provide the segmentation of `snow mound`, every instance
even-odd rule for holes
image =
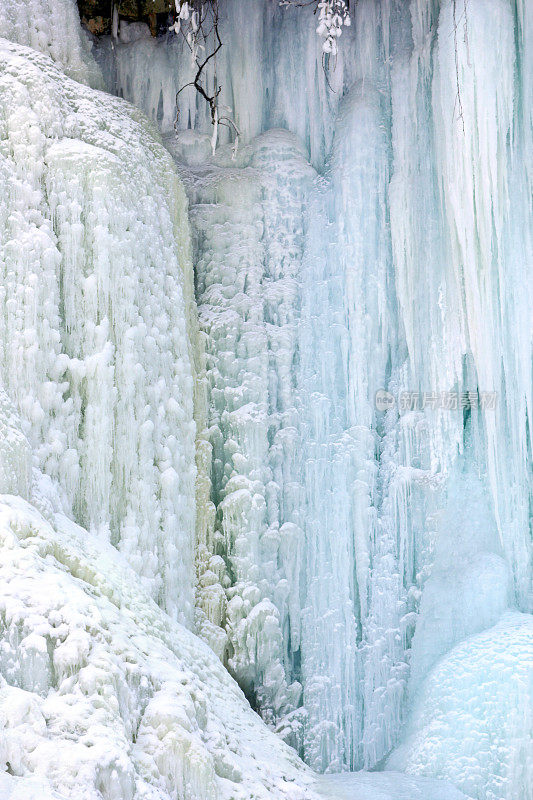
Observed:
[[[450,784],[422,777],[415,778],[394,772],[376,772],[372,773],[361,771],[361,772],[322,776],[317,782],[316,787],[322,797],[332,800],[466,800],[466,796]]]
[[[531,711],[533,694],[533,616],[508,611],[495,626],[461,643],[439,662],[425,683],[415,705],[404,742],[389,759],[388,766],[415,774],[432,776],[449,780],[474,798],[481,800],[531,800],[533,796],[533,748]]]
[[[36,508],[20,498],[3,495],[0,506],[0,578],[3,588],[0,609],[2,624],[0,655],[0,768],[16,776],[35,776],[22,791],[15,780],[5,779],[7,797],[58,797],[53,792],[78,800],[165,800],[177,796],[186,800],[202,798],[304,798],[306,792],[295,783],[308,784],[312,778],[293,752],[264,726],[213,652],[188,630],[173,622],[146,594],[121,554],[62,516],[48,522]],[[46,777],[50,791],[38,787]]]

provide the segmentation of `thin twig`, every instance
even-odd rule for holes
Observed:
[[[463,110],[460,89],[459,66],[458,52],[457,35],[456,6],[456,0],[452,0],[453,31],[454,39],[454,53],[456,77],[456,88],[457,86],[456,101],[454,104],[454,112],[456,104],[458,108],[458,116],[462,123],[463,135],[465,132]]]

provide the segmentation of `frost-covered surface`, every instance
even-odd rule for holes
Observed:
[[[121,549],[159,602],[171,613],[190,623],[192,619],[194,573],[195,479],[195,424],[193,418],[193,364],[195,341],[186,200],[169,157],[139,113],[122,102],[67,79],[47,57],[2,40],[0,47],[1,186],[0,223],[1,239],[0,372],[5,389],[22,414],[24,430],[35,452],[35,465],[60,484],[64,512]]]
[[[22,778],[3,773],[0,777],[0,796],[5,800],[65,800],[64,796],[52,790],[48,782],[45,778],[28,777]]]
[[[530,800],[533,796],[533,747],[532,726],[533,688],[533,617],[515,612],[507,612],[495,626],[461,643],[440,661],[423,685],[407,728],[406,740],[388,760],[388,767],[422,775],[435,775],[451,781],[477,800]]]

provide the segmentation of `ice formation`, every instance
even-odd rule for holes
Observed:
[[[405,715],[425,675],[457,642],[496,623],[509,605],[531,612],[531,540],[527,510],[531,495],[531,225],[529,197],[531,8],[504,0],[467,2],[357,3],[328,86],[320,62],[320,43],[309,37],[308,17],[263,1],[250,8],[230,0],[223,4],[222,36],[227,46],[216,67],[223,98],[248,143],[233,161],[226,145],[210,160],[208,111],[193,90],[180,93],[179,137],[173,135],[175,93],[189,78],[191,63],[176,36],[155,40],[124,24],[112,55],[102,46],[102,66],[115,91],[143,108],[166,133],[189,193],[196,256],[199,315],[207,346],[209,433],[213,449],[213,496],[218,513],[210,539],[213,556],[199,598],[211,625],[204,630],[265,718],[318,770],[374,766],[397,744]],[[296,140],[272,130],[281,126],[300,138],[320,176],[295,168]],[[394,408],[376,410],[375,395],[383,388],[395,398]],[[272,231],[284,233],[284,252],[272,248]]]
[[[221,97],[243,133],[237,150],[224,135],[212,156],[208,109],[192,87],[182,92],[175,134],[175,94],[192,76],[190,54],[175,34],[154,38],[143,23],[121,24],[97,49],[97,68],[70,1],[1,2],[0,51],[0,376],[0,458],[3,596],[0,671],[0,754],[8,772],[0,784],[6,797],[166,800],[332,797],[443,800],[531,800],[531,504],[533,383],[531,369],[531,97],[533,5],[522,0],[358,0],[327,76],[311,9],[282,8],[273,0],[221,0],[223,49],[216,65]],[[385,766],[413,773],[326,777],[317,783],[282,738],[317,772]],[[254,715],[228,671],[277,737]],[[87,87],[103,85],[138,107]],[[164,145],[141,111],[161,129]]]
[[[295,800],[313,799],[312,776],[293,751],[264,726],[213,651],[175,619],[192,624],[195,524],[210,514],[195,514],[195,490],[202,499],[202,469],[195,488],[195,433],[202,439],[193,417],[193,374],[198,382],[197,414],[201,416],[200,344],[192,298],[192,273],[185,197],[170,158],[141,114],[123,102],[69,80],[49,58],[28,48],[1,39],[0,50],[2,285],[0,429],[0,572],[2,581],[0,671],[0,796],[14,800],[133,800],[283,798]]]
[[[217,60],[217,73],[221,87],[220,106],[229,109],[248,140],[270,128],[285,128],[295,133],[309,150],[313,164],[323,163],[324,155],[330,148],[334,130],[333,118],[342,84],[343,68],[342,48],[339,48],[338,69],[327,79],[322,67],[322,48],[310,9],[282,9],[275,1],[265,0],[244,3],[239,0],[223,0],[220,33],[224,45]],[[158,123],[163,133],[173,132],[176,114],[176,92],[194,78],[195,71],[189,50],[178,37],[152,39],[146,24],[121,21],[116,42],[104,41],[101,47],[101,65],[110,87],[126,99],[143,109],[148,116]],[[209,109],[192,86],[180,92],[178,127],[182,130],[197,129],[211,134]],[[291,87],[279,79],[281,75],[290,76]],[[231,131],[221,129],[221,138],[231,138]]]
[[[295,137],[283,131],[270,131],[242,150],[231,167],[203,166],[184,176],[191,186],[191,218],[202,253],[195,266],[201,328],[206,334],[206,354],[211,403],[207,422],[213,448],[213,494],[220,513],[220,527],[213,535],[212,548],[225,573],[227,569],[219,554],[226,556],[232,579],[227,598],[220,592],[220,581],[212,581],[221,568],[207,569],[200,580],[199,603],[212,623],[227,624],[229,667],[271,723],[298,707],[302,687],[296,678],[287,685],[289,669],[299,645],[295,637],[290,648],[283,641],[289,627],[296,638],[300,626],[299,569],[298,541],[301,537],[301,498],[297,475],[289,473],[298,447],[297,414],[291,374],[296,351],[297,331],[298,279],[304,243],[302,215],[307,190],[314,176]],[[176,146],[188,159],[201,144],[181,136]],[[212,601],[215,584],[222,603]],[[280,161],[285,165],[282,174],[275,169]]]
[[[388,761],[389,768],[406,770],[415,774],[440,775],[461,788],[472,798],[528,800],[533,796],[531,769],[533,754],[532,724],[533,690],[531,671],[533,660],[533,623],[532,616],[508,611],[496,625],[459,644],[439,662],[423,685],[408,726],[406,739]]]
[[[47,484],[33,487],[31,502],[23,498],[24,486],[17,487],[20,496],[2,495],[0,499],[2,650],[0,656],[0,762],[9,775],[0,777],[0,797],[42,800],[105,800],[236,799],[276,797],[297,800],[315,797],[307,788],[313,779],[293,751],[270,732],[252,711],[242,693],[209,647],[161,610],[142,587],[121,553],[97,535],[81,528],[60,512],[60,500]],[[3,467],[31,469],[31,452],[5,394],[1,399],[1,418],[11,450],[2,449]]]
[[[32,48],[48,55],[68,75],[78,81],[96,88],[103,88],[103,78],[91,52],[92,45],[81,25],[75,4],[69,0],[25,0],[19,4],[11,0],[0,0],[0,37]]]
[[[2,287],[0,325],[0,365],[3,385],[23,416],[24,430],[35,451],[35,466],[59,483],[66,513],[122,550],[164,608],[190,625],[193,614],[195,497],[195,424],[193,418],[193,365],[195,340],[186,202],[169,157],[136,112],[119,101],[69,80],[47,59],[3,41],[1,102],[3,131],[2,184],[10,189],[1,211]]]

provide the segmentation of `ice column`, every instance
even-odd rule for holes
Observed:
[[[298,705],[301,688],[297,680],[289,687],[293,656],[299,647],[299,552],[302,537],[296,518],[301,515],[299,485],[294,470],[298,446],[293,390],[300,265],[304,242],[303,213],[306,191],[313,174],[293,136],[275,130],[242,149],[234,163],[222,151],[213,164],[205,164],[183,173],[191,192],[191,216],[198,248],[197,285],[201,329],[206,333],[207,374],[210,401],[208,426],[213,453],[213,499],[218,509],[217,531],[212,542],[213,555],[200,579],[200,604],[210,621],[225,628],[229,640],[216,646],[261,713],[272,722]],[[188,153],[189,161],[200,153],[205,138],[183,134],[174,146]]]
[[[189,623],[193,620],[195,485],[193,398],[193,361],[196,335],[193,322],[191,268],[185,196],[167,153],[139,113],[110,97],[65,79],[59,91],[50,60],[21,72],[12,57],[2,71],[0,94],[3,146],[0,162],[0,179],[5,188],[0,211],[2,291],[0,301],[0,371],[4,387],[24,418],[24,429],[35,452],[35,466],[60,483],[65,511],[121,549],[144,580],[153,596],[172,614]],[[24,49],[29,64],[39,57],[34,51]],[[10,55],[14,46],[2,40],[2,51]]]

